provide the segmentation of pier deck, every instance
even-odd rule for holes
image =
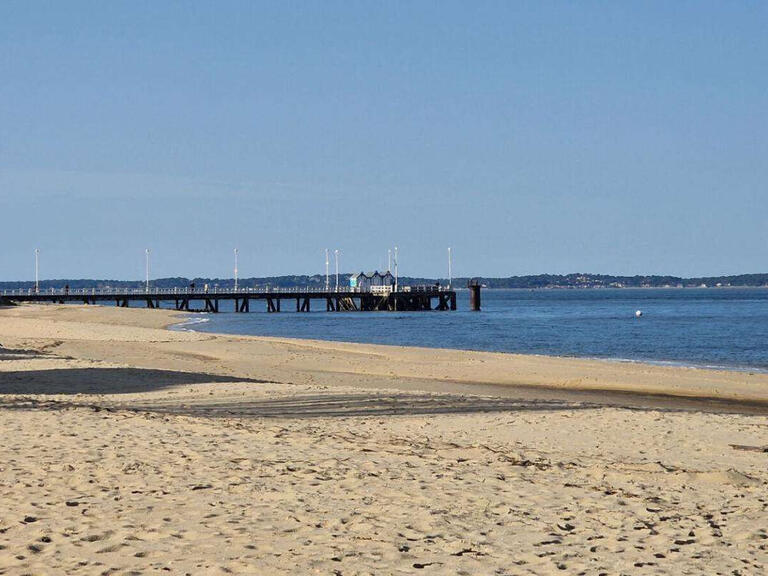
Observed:
[[[256,302],[263,302],[268,313],[280,312],[286,303],[295,304],[295,312],[310,312],[313,301],[319,301],[321,310],[338,312],[347,311],[397,311],[456,310],[456,291],[438,286],[404,287],[397,291],[368,291],[350,288],[336,290],[314,289],[251,289],[227,290],[217,289],[208,291],[187,289],[112,290],[84,289],[73,290],[59,289],[36,292],[32,290],[13,290],[0,292],[0,304],[28,302],[49,303],[71,303],[96,304],[112,303],[120,307],[127,307],[132,303],[142,304],[149,308],[161,308],[161,302],[172,303],[175,310],[192,311],[219,312],[221,301],[233,301],[235,312],[248,313]]]

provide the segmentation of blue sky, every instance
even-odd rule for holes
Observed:
[[[0,279],[30,279],[33,274],[33,249],[40,247],[42,277],[142,278],[145,247],[151,247],[153,276],[231,276],[233,247],[239,248],[241,276],[322,272],[325,247],[340,249],[343,270],[381,268],[388,248],[399,245],[403,275],[446,275],[446,247],[453,247],[455,275],[505,276],[515,274],[583,272],[696,275],[768,271],[768,34],[768,4],[757,2],[415,2],[4,2],[0,4]]]

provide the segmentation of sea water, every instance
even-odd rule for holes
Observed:
[[[768,371],[768,289],[691,289],[483,290],[481,312],[468,312],[468,292],[458,292],[458,310],[454,312],[324,312],[324,302],[313,301],[314,306],[323,310],[297,314],[289,301],[283,301],[283,312],[267,314],[265,301],[251,301],[251,314],[232,313],[232,304],[222,301],[220,314],[194,315],[193,324],[181,328],[211,332],[447,348],[661,363],[743,370]],[[636,317],[636,310],[642,311],[642,317]]]

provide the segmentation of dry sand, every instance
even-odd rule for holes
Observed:
[[[581,574],[765,574],[768,561],[768,375],[508,355],[225,336],[164,330],[174,313],[92,307],[24,306],[0,310],[0,574]]]

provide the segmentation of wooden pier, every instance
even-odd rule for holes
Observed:
[[[76,290],[60,289],[36,292],[29,290],[13,290],[0,293],[0,305],[25,302],[52,303],[114,304],[119,307],[128,307],[132,303],[152,308],[161,308],[161,303],[172,303],[174,310],[219,313],[221,301],[233,301],[235,312],[244,313],[257,310],[256,305],[264,306],[267,312],[277,313],[295,304],[295,312],[310,312],[314,302],[317,309],[332,312],[343,312],[456,310],[456,291],[438,286],[403,287],[397,291],[369,291],[350,288],[337,290],[295,289],[251,289],[206,291],[189,289],[111,290],[84,289]]]

